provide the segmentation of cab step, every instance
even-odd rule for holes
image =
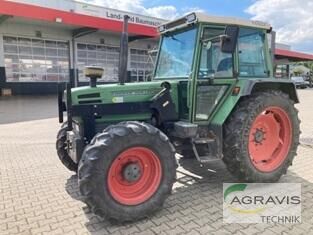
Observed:
[[[220,159],[222,159],[217,156],[209,153],[211,152],[209,150],[208,153],[207,155],[200,155],[198,150],[197,147],[197,146],[202,145],[206,145],[208,146],[208,150],[214,148],[216,144],[216,140],[215,139],[207,138],[196,138],[191,141],[193,151],[196,158],[200,163],[208,163],[220,160]]]

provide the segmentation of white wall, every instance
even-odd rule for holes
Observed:
[[[291,50],[291,46],[286,44],[278,43],[276,43],[276,48],[278,49]]]
[[[73,65],[72,36],[72,29],[66,26],[63,26],[50,23],[42,23],[26,21],[22,23],[9,20],[0,24],[0,66],[4,66],[3,49],[3,36],[15,36],[36,38],[36,31],[40,31],[42,34],[42,39],[52,39],[66,41],[70,42],[71,61],[71,65]],[[76,39],[76,43],[78,42],[96,44],[100,44],[100,40],[104,39],[106,45],[110,45],[119,46],[120,42],[120,35],[116,33],[106,32],[100,31]],[[148,49],[148,44],[153,50],[157,45],[157,40],[143,40],[137,41],[130,43],[129,47],[139,49]]]
[[[106,45],[119,46],[120,44],[120,35],[107,32],[108,33],[102,32],[96,32],[98,33],[93,33],[76,39],[76,42],[89,43],[100,44],[100,40],[104,38],[105,44]],[[145,40],[138,40],[130,43],[129,46],[130,48],[143,49],[148,49],[148,44],[152,47],[157,45],[158,41],[156,40],[151,39],[147,39]]]
[[[24,36],[29,37],[35,38],[36,36],[36,31],[41,31],[42,35],[42,38],[46,38],[60,40],[70,40],[71,38],[71,33],[69,30],[63,29],[60,27],[56,27],[52,25],[48,24],[46,25],[33,23],[31,24],[30,22],[20,23],[10,22],[10,20],[8,20],[0,25],[0,33],[4,35]]]
[[[18,36],[22,36],[36,38],[36,31],[40,31],[42,34],[42,38],[47,39],[63,40],[66,41],[72,40],[72,29],[68,29],[54,26],[56,24],[46,25],[42,25],[34,23],[17,23],[5,22],[0,25],[0,34],[5,35]],[[76,39],[77,42],[91,43],[100,44],[100,39],[104,39],[106,45],[112,45],[119,46],[120,42],[120,34],[113,33],[100,31],[99,32],[93,33]],[[149,43],[152,46],[157,44],[157,40],[142,40],[140,41],[131,42],[130,47],[137,48],[147,49]]]

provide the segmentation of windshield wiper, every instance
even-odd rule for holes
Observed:
[[[170,36],[172,40],[173,38],[173,40],[178,42],[182,44],[184,44],[184,42],[176,38],[174,37],[176,36],[170,35],[172,36]]]

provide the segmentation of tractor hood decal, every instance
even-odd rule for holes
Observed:
[[[140,89],[124,91],[114,91],[110,94],[115,97],[129,96],[133,96],[148,95],[153,95],[159,92],[162,88],[154,88],[150,89]]]

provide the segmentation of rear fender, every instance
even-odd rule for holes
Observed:
[[[295,103],[299,103],[299,100],[296,88],[294,83],[289,80],[267,79],[266,81],[262,80],[239,80],[235,86],[241,88],[239,95],[229,95],[220,107],[218,111],[214,115],[211,121],[211,124],[218,125],[223,125],[224,123],[231,114],[232,111],[239,101],[244,97],[246,97],[255,93],[270,90],[279,90],[289,95],[290,99],[292,99]]]
[[[259,81],[249,80],[246,86],[241,95],[242,96],[247,96],[257,92],[260,92],[270,90],[276,90],[281,91],[289,95],[290,99],[292,99],[295,103],[299,103],[299,100],[295,84],[292,81],[288,80],[282,80],[272,79],[274,80],[266,81]]]

